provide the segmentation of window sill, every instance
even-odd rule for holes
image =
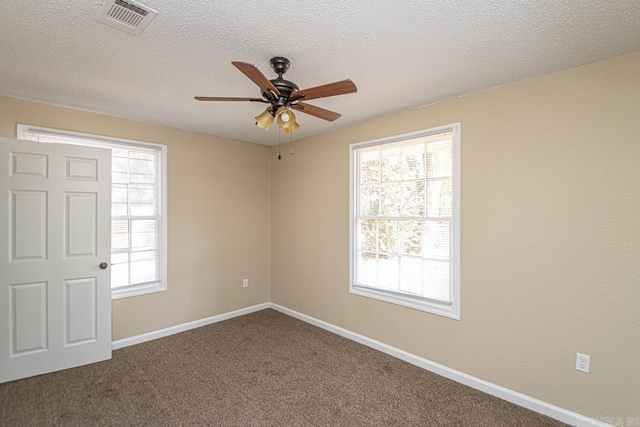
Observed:
[[[435,303],[421,298],[388,293],[387,292],[351,285],[349,291],[352,294],[367,297],[391,303],[426,312],[446,317],[456,320],[460,320],[459,306],[455,304],[448,305]]]
[[[153,293],[162,292],[167,290],[166,284],[163,280],[159,282],[155,282],[137,285],[114,289],[111,290],[111,298],[112,300],[137,296]]]

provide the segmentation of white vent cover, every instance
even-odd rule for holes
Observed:
[[[104,3],[95,20],[136,35],[139,35],[143,30],[157,14],[158,12],[133,0],[106,0],[105,5]]]

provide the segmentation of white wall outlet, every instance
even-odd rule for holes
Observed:
[[[576,353],[576,370],[581,371],[587,373],[589,373],[590,369],[590,356],[588,355],[583,354],[579,353]]]
[[[248,278],[244,278],[242,284],[243,284],[243,288],[247,288],[249,285],[249,280]]]

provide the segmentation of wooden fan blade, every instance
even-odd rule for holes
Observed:
[[[280,96],[280,92],[258,68],[251,64],[243,62],[236,61],[232,61],[232,64],[237,68],[257,85],[261,88],[263,92],[273,92],[276,96]]]
[[[248,98],[226,97],[206,97],[196,96],[195,99],[199,101],[239,101],[262,102],[268,102],[263,99],[259,98]]]
[[[341,117],[341,114],[325,109],[305,103],[299,102],[291,106],[299,111],[331,122]]]
[[[357,92],[357,87],[350,79],[345,80],[311,88],[293,92],[290,97],[308,100],[333,96]]]

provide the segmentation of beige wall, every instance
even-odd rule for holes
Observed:
[[[640,415],[640,52],[382,118],[294,143],[295,155],[278,161],[272,148],[271,301],[491,382],[591,417]],[[453,320],[348,293],[348,144],[449,124],[462,122],[462,178],[461,321]],[[591,374],[584,374],[575,370],[575,351],[591,355]]]
[[[16,138],[16,123],[28,124],[164,144],[168,147],[168,291],[113,301],[113,336],[115,340],[155,330],[269,301],[269,282],[270,172],[269,149],[263,146],[126,120],[118,118],[0,96],[0,136]],[[241,288],[244,277],[251,279],[249,288]]]

